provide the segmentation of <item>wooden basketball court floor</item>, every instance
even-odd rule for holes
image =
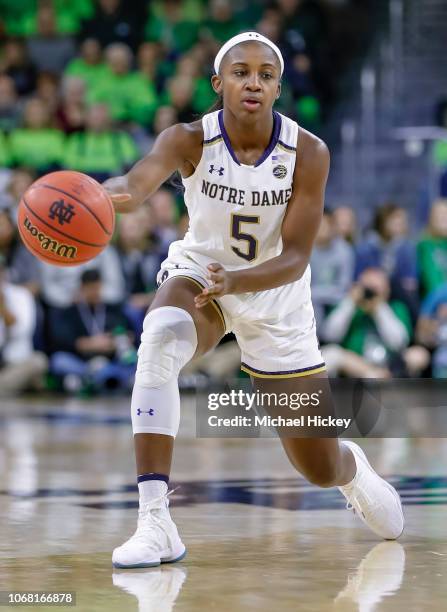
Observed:
[[[179,487],[171,497],[171,509],[189,553],[182,563],[132,571],[112,569],[111,550],[130,536],[135,529],[137,500],[130,424],[127,399],[41,399],[0,401],[0,591],[76,591],[76,607],[31,606],[40,610],[169,612],[175,611],[338,611],[447,611],[447,441],[442,439],[363,440],[373,465],[399,489],[405,505],[406,530],[398,542],[380,542],[344,505],[344,500],[336,489],[319,490],[298,477],[288,463],[277,439],[196,439],[192,398],[183,400],[182,424],[176,446],[172,484]]]

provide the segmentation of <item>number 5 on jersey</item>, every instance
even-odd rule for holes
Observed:
[[[258,224],[260,221],[260,217],[253,215],[241,215],[233,213],[231,216],[231,237],[232,237],[239,241],[247,241],[247,252],[242,251],[238,248],[232,246],[231,249],[240,257],[248,261],[252,261],[257,257],[258,247],[258,240],[252,235],[241,231],[241,223],[247,223]]]

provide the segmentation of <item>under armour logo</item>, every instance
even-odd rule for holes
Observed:
[[[209,169],[209,173],[211,173],[215,172],[219,174],[219,176],[223,176],[224,172],[224,167],[220,167],[219,169],[214,167],[214,164],[211,164]]]
[[[154,409],[152,409],[152,408],[146,411],[142,410],[138,408],[137,411],[137,416],[139,416],[143,413],[146,413],[153,417],[154,414]]]
[[[74,206],[71,204],[66,204],[64,200],[62,199],[53,202],[50,207],[50,211],[49,216],[50,219],[57,219],[60,225],[71,222],[72,218],[76,213],[74,211]]]

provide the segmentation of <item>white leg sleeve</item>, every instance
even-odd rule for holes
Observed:
[[[175,437],[178,431],[180,418],[180,398],[178,386],[178,375],[181,369],[194,355],[197,345],[197,335],[194,322],[190,314],[185,310],[177,307],[163,306],[148,313],[145,317],[138,356],[138,361],[131,405],[131,412],[133,433],[157,433]]]

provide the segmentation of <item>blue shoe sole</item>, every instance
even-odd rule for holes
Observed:
[[[128,565],[124,565],[116,563],[112,563],[113,567],[120,569],[130,569],[145,568],[156,567],[162,564],[170,563],[174,563],[179,561],[183,559],[186,555],[186,548],[181,555],[174,559],[170,560],[165,560],[167,561],[161,560],[160,562],[141,564]]]

